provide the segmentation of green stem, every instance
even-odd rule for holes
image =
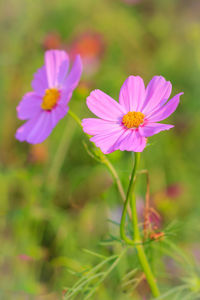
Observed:
[[[126,242],[131,245],[132,245],[136,244],[130,239],[126,237],[125,229],[126,215],[128,204],[129,197],[133,190],[135,182],[136,175],[136,171],[139,163],[140,158],[140,154],[139,153],[135,153],[135,163],[132,172],[131,177],[129,183],[128,189],[125,201],[122,214],[120,226],[120,234],[122,239]]]
[[[120,179],[116,170],[109,160],[108,159],[103,153],[101,153],[101,157],[102,161],[106,166],[109,170],[115,181],[120,195],[124,203],[125,203],[126,200],[126,196],[122,185]],[[128,212],[129,218],[131,218],[131,211],[130,206],[128,203],[126,208]]]
[[[140,159],[140,153],[135,153],[135,162],[131,176],[131,178],[129,184],[123,211],[122,215],[120,228],[120,232],[122,239],[130,245],[134,245],[136,247],[139,260],[146,277],[146,279],[151,289],[152,293],[154,297],[158,297],[160,294],[159,290],[157,286],[156,280],[153,274],[149,263],[145,253],[140,235],[140,231],[139,231],[137,214],[136,205],[136,200],[134,194],[133,196],[134,185],[135,187],[136,172]],[[133,226],[133,240],[130,240],[130,239],[126,237],[125,230],[126,213],[129,197],[130,195],[131,197],[132,220]]]
[[[72,124],[71,124],[70,120],[67,120],[63,133],[63,135],[60,142],[54,158],[50,169],[47,176],[47,181],[51,183],[54,188],[56,184],[58,179],[60,170],[62,165],[65,158],[66,153],[69,148],[75,129],[74,125]],[[70,131],[69,129],[70,127]]]
[[[108,159],[103,153],[99,151],[100,153],[101,158],[101,162],[104,163],[109,170],[115,181],[120,195],[123,201],[124,203],[125,201],[125,193],[122,185],[120,179],[116,170],[109,160]],[[81,120],[79,119],[77,115],[70,110],[69,109],[68,113],[81,128],[82,128]],[[131,212],[129,206],[128,208],[128,212],[131,217]],[[86,134],[88,138],[90,136]]]
[[[132,216],[133,226],[133,230],[134,234],[133,238],[138,255],[139,260],[146,277],[146,279],[151,289],[152,293],[154,297],[158,297],[160,294],[159,290],[157,286],[156,280],[154,276],[149,263],[146,255],[144,249],[140,235],[140,231],[139,231],[137,214],[136,207],[136,200],[134,196],[134,194],[131,198]]]
[[[78,125],[82,128],[82,124],[81,121],[75,113],[73,113],[69,108],[68,113],[74,120],[75,120]]]
[[[103,155],[103,162],[107,167],[110,171],[112,175],[116,182],[120,195],[123,200],[124,202],[125,200],[125,193],[120,180],[116,170],[115,169],[111,163],[107,158],[107,157]]]

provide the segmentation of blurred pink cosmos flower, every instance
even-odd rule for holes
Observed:
[[[98,69],[100,65],[101,58],[102,58],[105,51],[105,42],[102,35],[99,33],[94,31],[90,31],[88,30],[78,35],[74,41],[71,45],[70,54],[71,54],[73,58],[78,52],[81,56],[84,68],[83,67],[84,71],[87,75],[91,75],[95,73]]]
[[[18,255],[18,258],[23,261],[31,261],[34,259],[32,257],[25,254],[22,254]]]
[[[33,92],[26,93],[17,108],[18,118],[22,120],[29,120],[16,131],[16,138],[21,141],[26,141],[32,144],[42,143],[49,135],[58,122],[67,114],[68,108],[68,103],[72,95],[73,90],[76,88],[80,79],[82,71],[82,63],[79,55],[77,55],[74,63],[70,72],[68,74],[69,64],[69,59],[68,55],[65,51],[57,50],[50,50],[45,52],[45,63],[35,74],[32,83]]]
[[[174,126],[172,125],[156,123],[163,120],[172,114],[176,109],[179,103],[179,98],[183,93],[178,94],[168,101],[173,86],[161,76],[154,76],[148,85],[146,89],[142,78],[138,76],[129,76],[121,88],[119,96],[119,103],[106,94],[99,90],[93,90],[87,99],[87,107],[100,119],[94,118],[84,119],[82,122],[83,129],[87,134],[94,135],[90,140],[106,154],[110,153],[116,150],[127,151],[142,152],[146,145],[147,138],[164,130],[168,130]]]

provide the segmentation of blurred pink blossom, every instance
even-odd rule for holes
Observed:
[[[105,48],[105,43],[101,34],[95,32],[89,31],[83,33],[76,37],[74,41],[72,42],[71,47],[70,53],[73,59],[73,57],[79,53],[82,59],[84,68],[84,72],[90,75],[94,74],[98,69],[100,64],[100,59],[102,58]]]
[[[23,261],[31,261],[34,259],[30,256],[25,254],[22,254],[18,255],[18,258]]]
[[[27,122],[18,129],[16,133],[16,138],[20,141],[26,141],[32,144],[37,144],[43,142],[50,134],[59,121],[68,113],[68,103],[72,95],[73,91],[78,85],[82,71],[82,63],[79,55],[77,55],[73,66],[70,72],[68,74],[69,66],[69,56],[65,51],[57,50],[49,50],[45,52],[45,63],[35,74],[32,83],[33,91],[25,94],[17,108],[18,118],[22,120],[27,120]]]

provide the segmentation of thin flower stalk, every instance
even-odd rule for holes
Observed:
[[[51,182],[52,185],[53,183],[53,187],[56,185],[63,162],[66,156],[66,154],[70,146],[71,141],[75,130],[75,126],[73,124],[68,124],[70,123],[70,118],[66,123],[63,134],[56,152],[49,171],[47,177],[47,182]],[[69,129],[69,125],[70,125],[70,132]]]
[[[160,294],[156,281],[145,253],[140,235],[140,231],[139,231],[137,214],[136,205],[136,200],[134,195],[133,192],[135,184],[137,167],[138,167],[140,159],[140,153],[135,153],[135,162],[131,176],[131,177],[128,188],[126,198],[122,215],[120,229],[120,233],[122,238],[126,243],[130,245],[134,245],[136,247],[139,260],[146,277],[148,283],[151,289],[152,293],[154,297],[158,297]],[[133,240],[129,239],[126,235],[125,232],[125,228],[126,214],[129,197],[130,197],[131,201],[132,216],[133,234]]]
[[[148,237],[149,220],[150,206],[150,178],[148,170],[141,170],[139,174],[145,174],[146,176],[146,187],[145,200],[144,217],[144,223],[143,227],[144,237],[144,242]]]
[[[94,146],[97,150],[100,157],[100,161],[107,167],[113,177],[115,181],[120,195],[123,202],[125,202],[126,198],[126,196],[120,179],[118,174],[116,170],[112,164],[106,156],[94,145]],[[82,128],[82,124],[80,119],[79,118],[75,113],[70,110],[69,109],[68,113],[81,128]],[[128,211],[129,217],[131,217],[131,211],[130,206],[127,207]],[[90,136],[86,134],[87,137],[90,138]]]
[[[135,161],[131,176],[127,192],[122,214],[120,226],[120,233],[121,237],[126,243],[130,245],[134,245],[134,241],[133,241],[126,236],[125,230],[126,216],[128,204],[129,198],[133,191],[136,178],[136,173],[137,167],[139,163],[140,156],[137,154],[135,156]]]

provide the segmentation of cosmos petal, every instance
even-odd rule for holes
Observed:
[[[139,132],[140,131],[136,131],[135,136],[136,134],[137,142],[137,147],[135,148],[135,152],[142,152],[146,146],[147,139],[146,138],[141,136]]]
[[[124,130],[123,128],[119,129],[119,128],[114,129],[110,131],[106,134],[98,134],[91,138],[90,140],[95,143],[96,146],[100,148],[103,153],[106,154],[113,152],[115,150],[114,147],[115,142],[119,139],[119,137],[123,134]]]
[[[51,112],[51,117],[53,129],[61,119],[64,118],[64,117],[67,113],[69,109],[70,108],[66,105],[61,104],[63,103],[59,103]]]
[[[66,90],[61,90],[60,93],[61,95],[58,103],[63,104],[61,105],[66,106],[69,102],[72,96],[72,91]]]
[[[82,72],[82,63],[80,55],[77,55],[73,65],[70,72],[67,76],[63,84],[68,90],[72,90],[76,88],[80,80],[80,79]]]
[[[68,73],[69,67],[69,60],[64,60],[61,64],[59,69],[56,82],[56,86],[60,87],[61,88],[63,87],[64,83],[64,82],[66,79]]]
[[[129,76],[124,83],[121,88],[119,96],[119,102],[126,110],[126,112],[133,111],[140,111],[142,105],[145,98],[145,88],[143,80],[140,76]]]
[[[142,111],[144,114],[148,114],[156,108],[160,103],[160,102],[165,103],[168,99],[171,93],[172,87],[171,83],[168,81],[166,81],[164,77],[160,76],[154,76],[150,82],[149,83],[146,89],[146,95],[142,110]]]
[[[179,103],[180,99],[180,96],[184,93],[180,93],[176,95],[163,106],[157,110],[153,112],[153,113],[146,116],[147,120],[151,122],[158,122],[163,120],[170,116],[176,109]]]
[[[33,92],[28,92],[30,93],[26,93],[17,107],[17,111],[18,117],[19,119],[24,120],[31,118],[38,114],[38,113],[42,111],[41,106],[42,98]]]
[[[35,144],[43,142],[49,135],[51,133],[52,129],[51,113],[45,111],[40,114],[34,117],[28,121],[17,130],[16,134],[16,138],[20,141],[27,141],[28,143]]]
[[[34,79],[32,81],[32,87],[36,94],[37,94],[42,97],[45,93],[45,90],[49,88],[47,77],[46,70],[45,66],[42,66],[42,67],[38,69],[36,73],[34,75]]]
[[[141,135],[141,136],[146,137],[153,136],[153,135],[165,130],[168,130],[174,127],[173,125],[157,123],[152,123],[154,122],[150,123],[151,122],[147,123],[143,126],[139,127],[139,131]]]
[[[146,145],[146,138],[141,136],[138,130],[128,129],[118,140],[115,144],[114,146],[115,150],[119,150],[124,151],[124,150],[128,151],[141,152],[143,151]]]
[[[90,110],[97,116],[105,120],[112,121],[119,121],[125,113],[124,109],[119,103],[103,92],[99,90],[95,90],[91,92],[91,93],[87,98],[87,105]]]
[[[110,121],[94,118],[89,118],[87,119],[83,119],[82,121],[83,131],[90,135],[103,134],[107,134],[108,132],[118,128],[120,129],[122,125],[118,124],[115,123]]]
[[[59,81],[62,81],[64,76],[68,75],[65,73],[68,71],[69,59],[67,54],[65,51],[57,50],[49,50],[45,52],[45,63],[47,78],[49,88],[54,88],[58,86],[59,85]],[[66,63],[66,66],[63,66],[63,62]]]

